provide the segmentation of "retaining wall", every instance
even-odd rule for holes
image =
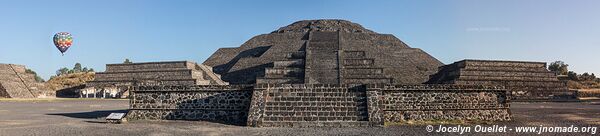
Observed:
[[[378,124],[383,125],[384,122],[428,121],[437,120],[473,120],[496,121],[507,121],[511,119],[511,115],[508,102],[506,89],[502,87],[486,86],[450,85],[367,85],[367,91],[369,110],[369,120],[374,124]]]
[[[232,124],[259,127],[302,127],[325,126],[343,127],[348,126],[381,126],[388,122],[393,122],[451,120],[506,121],[511,119],[506,89],[502,87],[461,85],[340,85],[318,84],[281,84],[275,85],[265,84],[253,85],[207,86],[203,85],[185,86],[139,86],[134,89],[131,99],[129,119],[170,120],[204,120]]]
[[[132,91],[132,96],[130,99],[130,110],[127,117],[131,120],[200,120],[211,121],[229,124],[240,125],[245,124],[247,118],[247,114],[250,103],[250,99],[252,91],[252,86],[236,85],[199,85],[195,86],[141,86],[135,87],[135,91]]]

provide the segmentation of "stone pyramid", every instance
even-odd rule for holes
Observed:
[[[33,98],[49,96],[49,97],[53,97],[54,95],[52,92],[48,91],[44,83],[40,83],[35,81],[35,75],[26,72],[26,67],[22,65],[10,64],[0,64],[0,97],[9,98]]]
[[[383,83],[406,84],[419,84],[428,80],[428,76],[436,72],[438,67],[443,65],[440,61],[419,49],[410,47],[391,34],[380,34],[364,28],[358,24],[343,20],[304,20],[288,25],[270,33],[256,36],[252,38],[239,47],[233,48],[221,48],[202,64],[214,67],[214,72],[222,75],[222,79],[233,84],[253,84],[257,83],[290,84],[376,84]]]

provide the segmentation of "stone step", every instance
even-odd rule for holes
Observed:
[[[304,59],[306,55],[306,52],[304,51],[298,51],[296,52],[291,52],[286,54],[285,58],[290,59]]]
[[[270,94],[275,93],[279,93],[276,95],[295,95],[301,93],[314,93],[314,95],[318,95],[315,93],[324,93],[343,94],[358,94],[362,95],[366,93],[365,92],[361,90],[347,89],[341,90],[337,89],[325,88],[312,88],[314,89],[295,90],[270,90],[269,92]]]
[[[211,85],[211,81],[209,80],[198,79],[197,81],[196,79],[196,85]]]
[[[304,83],[304,80],[299,78],[290,77],[274,78],[260,78],[260,77],[256,79],[256,84],[299,84]]]
[[[353,98],[335,97],[282,97],[278,96],[269,98],[275,101],[294,102],[305,102],[309,103],[320,102],[361,102],[366,100],[366,97],[364,96],[345,96],[348,97],[356,97],[358,98]]]
[[[342,70],[342,72],[345,76],[346,78],[346,75],[371,75],[384,74],[383,72],[383,68],[346,68]]]
[[[144,80],[184,80],[197,80],[189,75],[185,76],[177,76],[179,75],[173,76],[161,76],[145,75],[147,76],[139,77],[111,77],[109,78],[105,77],[101,78],[97,78],[93,81],[127,81]]]
[[[220,85],[228,85],[229,83],[222,80],[221,79],[221,75],[217,74],[213,72],[213,68],[205,65],[198,64],[194,64],[195,66],[195,71],[199,71],[199,72],[203,73],[203,75],[202,79],[209,80],[210,80],[211,84]]]
[[[448,75],[450,76],[454,75],[467,76],[495,76],[510,77],[514,76],[515,77],[541,77],[556,78],[556,76],[554,72],[547,71],[535,72],[527,72],[507,71],[486,71],[466,70],[460,70],[460,72],[452,72],[453,74]]]
[[[373,66],[374,64],[374,59],[367,58],[369,59],[344,59],[343,61],[343,65],[346,66]]]
[[[268,75],[280,75],[284,77],[304,77],[304,69],[302,68],[267,68],[265,69],[265,73],[268,77]]]
[[[464,62],[465,67],[512,67],[531,68],[546,68],[546,63],[525,62],[507,61],[472,61],[466,60],[468,61]]]
[[[346,101],[339,102],[329,101],[330,102],[324,101],[315,101],[313,100],[312,102],[300,101],[267,101],[265,105],[275,107],[280,106],[278,107],[285,106],[323,106],[342,107],[351,107],[355,108],[360,106],[364,106],[368,105],[364,102]]]
[[[367,121],[263,121],[261,126],[264,127],[366,127],[370,126],[369,122]]]
[[[310,33],[309,37],[309,41],[339,41],[339,37],[338,32],[326,32],[318,31],[314,31]]]
[[[265,115],[263,119],[265,121],[316,121],[314,122],[321,121],[368,121],[370,117],[366,116],[358,116],[354,115],[342,116],[320,116],[316,115],[296,116],[291,116],[279,115],[269,116]]]
[[[348,78],[344,77],[343,82],[343,83],[348,84],[387,84],[394,83],[392,78]]]
[[[307,46],[307,50],[313,52],[325,52],[338,51],[339,49],[338,43],[337,41],[319,42],[315,42],[311,41],[309,42],[310,46]],[[337,57],[337,53],[328,53],[328,55],[336,55]]]
[[[367,107],[368,106],[364,105],[353,107],[348,107],[336,106],[338,107],[332,106],[280,106],[266,105],[265,108],[265,110],[272,111],[352,111],[365,112],[367,111]]]
[[[289,78],[294,78],[299,80],[304,78],[304,73],[299,73],[295,74],[282,75],[276,74],[269,74],[265,75],[264,79],[274,79]]]
[[[204,73],[202,71],[198,71],[195,70],[191,71],[191,77],[195,79],[203,80],[205,79],[204,77]]]
[[[387,76],[389,75],[379,74],[372,74],[358,75],[348,74],[344,73],[343,78],[346,79],[388,79],[386,80],[392,79]]]
[[[339,88],[343,88],[341,87],[328,87],[312,86],[307,86],[307,88],[313,88],[311,89],[292,90],[270,90],[269,93],[322,93],[320,92],[327,93],[358,93],[365,94],[365,91],[361,90],[349,89],[340,90]],[[285,94],[277,94],[280,95],[287,95]]]
[[[533,93],[546,92],[568,92],[568,88],[564,87],[551,88],[545,87],[507,87],[509,92],[514,92],[512,93],[521,92],[529,92]]]
[[[368,118],[368,114],[367,111],[362,112],[352,111],[270,111],[268,110],[264,112],[265,117],[315,117],[313,116],[322,117],[350,117],[351,120],[357,120],[357,118]]]
[[[137,77],[150,76],[154,77],[159,76],[190,76],[192,71],[191,69],[187,69],[183,70],[172,70],[152,71],[146,71],[126,72],[100,72],[96,73],[95,77],[98,78],[108,78],[127,77]]]
[[[510,72],[539,72],[543,73],[548,72],[548,70],[544,68],[530,68],[512,67],[485,67],[479,66],[477,67],[466,67],[461,69],[461,70],[468,71],[491,71]]]
[[[122,64],[107,64],[106,67],[106,71],[110,72],[129,71],[141,70],[156,69],[178,69],[176,68],[182,69],[180,68],[190,69],[191,62],[183,61],[175,61],[171,62],[148,62],[142,63]]]
[[[364,51],[344,51],[342,54],[343,57],[349,59],[347,58],[354,59],[364,59],[366,56],[366,52]]]
[[[96,72],[96,74],[101,73],[136,73],[153,72],[161,72],[178,71],[189,71],[194,69],[184,68],[171,68],[157,69],[151,68],[153,69],[133,69],[121,71],[110,71],[100,72]]]
[[[86,83],[86,86],[93,86],[112,85],[121,85],[125,84],[128,85],[132,85],[138,81],[139,80],[111,80],[99,81],[93,80],[95,81],[90,81]],[[151,81],[163,84],[164,85],[185,85],[196,84],[196,79],[169,79],[167,80],[162,80],[158,81],[150,80],[148,81]],[[141,80],[144,82],[146,81]]]
[[[558,78],[554,77],[527,77],[507,76],[490,76],[492,75],[486,76],[475,76],[461,75],[459,78],[459,80],[470,81],[474,81],[472,80],[479,81],[537,81],[541,82],[550,81],[559,81]]]
[[[304,66],[304,64],[305,60],[303,59],[293,59],[295,60],[279,61],[275,61],[274,64],[274,68],[283,68],[292,67],[303,68]]]
[[[361,99],[364,97],[366,97],[366,93],[360,92],[269,92],[268,95],[269,96],[273,98],[281,97],[282,98],[286,97],[303,98],[339,98],[356,97]]]

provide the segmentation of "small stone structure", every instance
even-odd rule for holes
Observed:
[[[241,85],[217,86],[213,85],[175,86],[137,86],[133,92],[128,120],[149,119],[154,120],[171,119],[194,120],[205,120],[231,124],[261,127],[275,127],[346,126],[381,126],[385,123],[394,123],[412,121],[452,120],[506,121],[511,119],[508,102],[505,89],[501,87],[459,85],[344,85],[270,84],[262,84],[254,86]]]
[[[48,90],[44,83],[38,82],[35,81],[35,75],[26,72],[26,67],[22,65],[10,64],[0,64],[0,97],[9,98],[27,98],[50,97],[54,97],[54,93]]]
[[[164,62],[147,62],[139,63],[117,64],[106,64],[106,72],[97,72],[93,81],[86,83],[86,88],[80,90],[81,97],[103,97],[101,98],[127,97],[129,92],[136,83],[154,83],[166,85],[227,85],[228,83],[221,80],[219,75],[212,72],[212,68],[204,65],[200,65],[194,62],[188,61],[166,61]]]
[[[569,91],[565,82],[559,81],[555,73],[546,69],[546,63],[542,62],[510,61],[480,60],[462,60],[446,66],[442,66],[437,74],[431,76],[431,79],[427,82],[430,84],[448,84],[471,85],[487,85],[506,86],[510,91],[510,98],[519,101],[544,100],[558,100],[573,99],[576,97],[574,91]]]

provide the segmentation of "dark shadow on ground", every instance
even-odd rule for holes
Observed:
[[[80,85],[66,88],[59,90],[56,91],[56,97],[61,98],[76,98],[80,97],[78,91],[84,88],[85,88],[85,83],[84,85]]]
[[[96,119],[104,117],[106,117],[111,113],[126,113],[129,111],[127,110],[105,110],[101,111],[97,111],[85,112],[65,113],[59,113],[45,114],[48,115],[52,115],[63,116],[72,118],[91,119]]]

